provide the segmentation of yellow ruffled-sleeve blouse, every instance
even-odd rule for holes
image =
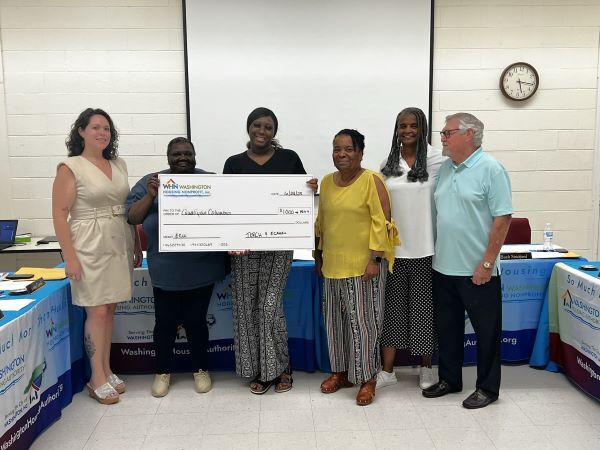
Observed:
[[[319,248],[322,252],[323,258],[322,272],[324,277],[338,279],[354,277],[363,275],[373,251],[383,251],[385,260],[394,261],[394,247],[400,244],[396,227],[394,221],[387,222],[382,208],[374,178],[376,176],[383,180],[378,173],[366,169],[351,185],[344,187],[337,186],[333,180],[333,174],[329,174],[322,178],[315,232],[319,239]],[[388,264],[390,272],[393,264]]]

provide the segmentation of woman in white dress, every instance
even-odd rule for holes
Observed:
[[[104,404],[116,403],[119,399],[119,394],[125,392],[125,383],[110,369],[110,353],[114,313],[118,302],[129,300],[131,296],[133,266],[141,264],[142,254],[135,228],[127,223],[124,206],[129,190],[127,167],[124,161],[117,156],[118,134],[109,115],[104,110],[88,108],[81,113],[73,125],[67,141],[68,158],[58,165],[52,193],[52,210],[55,232],[61,247],[65,262],[65,272],[70,281],[73,300],[73,304],[85,307],[84,345],[91,364],[91,379],[87,385],[90,396]]]
[[[418,108],[406,108],[399,113],[396,120],[390,154],[380,170],[385,177],[391,200],[392,214],[397,226],[402,244],[396,248],[393,272],[387,278],[385,296],[384,320],[381,341],[383,357],[383,370],[378,374],[377,389],[397,382],[393,367],[397,349],[409,349],[411,355],[421,357],[420,386],[423,390],[436,382],[432,367],[431,355],[438,346],[433,314],[432,277],[432,256],[434,252],[432,197],[438,170],[445,158],[440,151],[427,144],[427,121],[423,111]]]

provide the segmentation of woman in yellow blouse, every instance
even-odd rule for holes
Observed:
[[[384,292],[388,262],[394,260],[394,246],[399,244],[396,227],[391,219],[389,195],[379,174],[361,167],[364,147],[364,136],[356,130],[344,129],[335,136],[333,144],[333,161],[337,171],[323,178],[316,227],[317,244],[315,254],[316,269],[325,280],[324,312],[332,374],[321,385],[322,393],[332,393],[343,387],[350,387],[354,384],[361,384],[356,400],[358,405],[369,405],[375,396],[376,375],[381,365],[379,341],[382,325]]]

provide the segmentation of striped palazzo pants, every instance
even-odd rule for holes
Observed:
[[[328,340],[329,354],[332,372],[341,372],[348,371],[348,379],[355,384],[360,384],[368,381],[376,375],[381,368],[380,337],[382,329],[385,287],[387,272],[387,262],[381,264],[379,276],[364,282],[360,276],[342,279],[325,278],[324,283],[325,292],[323,306],[326,330]]]
[[[269,381],[279,376],[289,365],[288,336],[283,307],[283,295],[293,258],[293,251],[251,251],[248,255],[232,256],[232,283],[233,303],[232,308],[236,370],[238,375],[245,378],[253,378],[258,376],[261,381]]]

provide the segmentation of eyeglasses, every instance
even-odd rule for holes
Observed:
[[[440,136],[443,138],[449,139],[454,133],[455,132],[460,130],[460,128],[456,128],[458,129],[454,129],[444,130],[440,131]]]

